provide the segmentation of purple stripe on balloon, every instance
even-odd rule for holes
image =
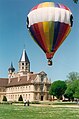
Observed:
[[[56,5],[54,6],[60,8],[60,5],[57,3],[53,3]]]
[[[59,47],[61,44],[65,39],[62,38],[65,37],[67,33],[68,31],[69,33],[69,29],[67,32],[67,30],[69,26],[69,25],[64,23],[60,23],[60,27],[58,36],[56,40],[56,42],[54,46],[54,50],[56,51]]]
[[[62,23],[58,22],[55,22],[54,25],[54,36],[53,43],[52,52],[54,49],[54,47],[57,41],[58,34],[60,29],[60,24]]]

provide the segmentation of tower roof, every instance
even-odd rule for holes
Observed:
[[[11,70],[13,73],[15,71],[15,67],[14,69],[13,64],[11,61],[11,65],[8,70],[9,72]]]
[[[25,49],[24,48],[20,59],[19,62],[25,62],[29,63],[29,60]]]

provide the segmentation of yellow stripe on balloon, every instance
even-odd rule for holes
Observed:
[[[49,7],[54,7],[54,5],[55,7],[54,2],[44,2],[46,3],[39,4],[38,8]]]
[[[49,7],[49,5],[52,6],[52,2],[51,4],[48,2],[44,2],[46,3],[39,4],[38,8]]]
[[[53,21],[49,21],[49,33],[50,45],[50,52],[53,46],[54,34],[54,22]]]
[[[49,2],[46,2],[42,4],[42,7],[49,7]]]
[[[46,53],[47,51],[47,49],[46,44],[44,40],[45,40],[45,36],[43,27],[43,23],[41,22],[39,22],[38,25],[38,29],[39,29],[42,41],[42,43],[44,46]]]
[[[54,5],[55,7],[54,2],[49,2],[49,7],[54,7]]]
[[[43,22],[43,28],[45,37],[44,41],[45,40],[48,52],[50,52],[51,47],[50,46],[49,32],[49,23],[50,22],[47,21]]]

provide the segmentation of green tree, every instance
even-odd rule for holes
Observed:
[[[74,98],[75,98],[79,99],[79,80],[74,81],[77,82],[73,85],[75,85],[75,89]]]
[[[7,101],[7,100],[6,96],[3,96],[3,101]]]
[[[68,84],[74,81],[74,80],[78,80],[79,78],[79,73],[77,72],[70,72],[67,76],[66,84],[67,83]]]
[[[67,87],[65,82],[60,80],[56,81],[54,81],[51,86],[49,92],[49,94],[57,97],[57,99],[61,99],[63,94],[64,94]]]
[[[74,100],[74,96],[73,96],[75,91],[74,90],[73,86],[74,85],[70,84],[66,86],[68,87],[67,88],[64,95],[65,98],[68,98],[69,102],[71,100]]]
[[[79,99],[79,87],[77,87],[74,94],[74,98],[75,98]]]
[[[19,101],[23,101],[22,95],[21,94],[18,100]]]
[[[65,92],[65,93],[64,97],[69,99],[70,100],[74,100],[75,97],[77,93],[76,89],[77,89],[78,86],[79,88],[79,73],[75,72],[70,72],[72,73],[69,73],[67,77],[69,79],[66,80],[67,88]]]

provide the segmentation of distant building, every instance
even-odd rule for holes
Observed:
[[[4,100],[3,99],[3,96],[6,96],[8,101],[18,101],[18,100],[20,96],[20,94],[23,98],[23,100],[36,101],[36,100],[40,101],[44,101],[49,99],[49,97],[50,97],[48,93],[50,85],[51,85],[51,83],[48,79],[47,74],[43,71],[42,71],[38,73],[30,72],[30,62],[26,53],[26,52],[25,48],[22,53],[21,57],[18,64],[19,66],[19,71],[17,72],[15,72],[15,67],[14,69],[12,62],[10,68],[8,70],[8,78],[0,78],[0,101]]]

